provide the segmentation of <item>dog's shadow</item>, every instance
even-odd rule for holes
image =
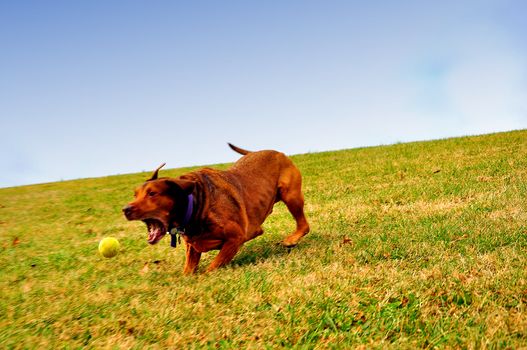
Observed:
[[[249,265],[254,265],[260,262],[266,261],[273,258],[278,258],[286,256],[294,250],[298,250],[302,251],[308,248],[312,245],[312,240],[306,238],[301,241],[297,246],[289,248],[284,246],[280,243],[280,236],[276,235],[268,238],[264,241],[256,239],[243,247],[238,255],[232,261],[231,266],[237,266],[237,267]]]

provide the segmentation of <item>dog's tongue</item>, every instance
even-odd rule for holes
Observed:
[[[148,242],[152,244],[153,243],[161,236],[164,234],[162,225],[160,225],[156,223],[152,223],[148,228],[149,229],[148,234]]]
[[[155,229],[153,229],[149,231],[148,236],[148,242],[151,243],[156,240],[157,234],[157,230]]]

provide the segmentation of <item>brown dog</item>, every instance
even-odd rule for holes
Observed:
[[[181,235],[186,243],[186,262],[183,273],[192,273],[196,271],[202,253],[216,249],[221,249],[206,271],[211,271],[230,262],[243,244],[263,233],[261,226],[265,219],[272,211],[274,204],[279,201],[284,202],[296,221],[296,230],[284,239],[283,244],[288,247],[296,245],[303,236],[309,232],[309,226],[304,214],[304,199],[301,189],[301,174],[292,161],[282,153],[270,150],[255,152],[250,152],[229,144],[232,149],[244,156],[225,172],[208,168],[186,174],[177,178],[158,178],[158,171],[164,164],[155,170],[151,178],[135,190],[135,199],[122,209],[128,220],[141,220],[146,223],[148,230],[148,241],[151,245],[156,243],[174,228],[182,231]]]

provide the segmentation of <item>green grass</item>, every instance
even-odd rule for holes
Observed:
[[[133,188],[143,182],[147,173],[0,189],[0,342],[2,348],[220,348],[225,349],[324,348],[527,348],[527,130],[480,136],[292,156],[303,174],[307,215],[313,231],[292,251],[277,244],[295,225],[284,205],[279,204],[264,226],[266,234],[246,244],[229,266],[207,275],[202,272],[216,252],[204,254],[198,276],[183,276],[184,248],[171,249],[167,238],[152,248],[146,241],[146,229],[141,222],[126,222],[119,209],[132,198]],[[112,235],[120,240],[123,250],[115,259],[102,259],[96,250],[99,239]],[[192,169],[165,170],[162,176],[176,176]]]

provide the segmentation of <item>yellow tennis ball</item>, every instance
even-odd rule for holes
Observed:
[[[113,257],[118,254],[119,246],[120,246],[118,240],[112,237],[107,237],[103,239],[102,239],[99,244],[98,249],[101,255],[107,258],[109,258]]]

